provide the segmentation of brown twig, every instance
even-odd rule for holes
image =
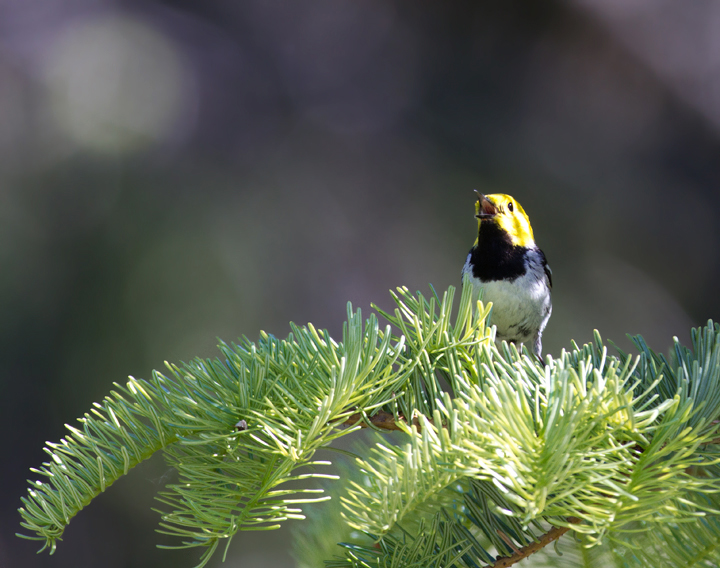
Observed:
[[[570,530],[570,526],[566,527],[554,527],[541,536],[539,540],[519,549],[510,556],[497,558],[494,563],[486,566],[485,568],[506,568],[533,554],[559,538],[564,534]],[[581,522],[580,519],[573,517],[568,517],[567,521],[572,524],[577,524]]]
[[[350,416],[343,424],[350,426],[354,425],[362,421],[361,426],[363,428],[372,426],[384,430],[392,431],[401,430],[401,428],[398,424],[399,421],[406,422],[406,419],[401,415],[396,416],[390,412],[380,411],[364,420],[362,413],[356,413]],[[421,426],[417,417],[413,419],[412,423],[420,432]]]

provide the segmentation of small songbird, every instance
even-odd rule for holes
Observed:
[[[491,322],[497,327],[496,339],[525,345],[540,357],[542,349],[542,333],[550,317],[552,309],[551,297],[552,277],[544,254],[535,243],[532,228],[528,217],[521,206],[513,197],[503,194],[484,195],[476,191],[478,198],[475,207],[475,216],[478,220],[478,235],[462,270],[463,278],[467,273],[477,295],[482,290],[482,300],[493,304]]]

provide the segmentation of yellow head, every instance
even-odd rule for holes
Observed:
[[[476,216],[479,224],[486,223],[494,223],[506,232],[509,236],[513,245],[524,247],[532,246],[534,242],[533,231],[528,217],[519,203],[511,196],[504,194],[483,195],[477,191],[479,198],[475,205]]]

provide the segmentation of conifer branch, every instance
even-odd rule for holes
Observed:
[[[129,379],[80,420],[59,443],[47,443],[50,460],[37,470],[21,508],[22,526],[53,552],[66,525],[92,499],[143,460],[160,450],[181,479],[160,493],[161,513],[160,531],[180,538],[180,547],[202,547],[201,566],[240,530],[266,530],[305,516],[298,505],[326,500],[322,491],[305,483],[311,478],[336,478],[317,469],[316,451],[362,427],[404,433],[401,445],[377,441],[350,470],[361,477],[347,481],[338,501],[348,523],[378,545],[345,543],[345,557],[327,566],[507,566],[539,550],[571,529],[590,547],[609,542],[632,548],[629,533],[680,566],[698,558],[720,560],[720,437],[720,325],[712,323],[692,331],[691,349],[676,342],[669,358],[652,352],[640,337],[633,338],[640,356],[610,355],[600,339],[541,362],[510,344],[496,345],[488,320],[491,307],[471,303],[471,286],[465,286],[456,317],[451,318],[454,290],[427,298],[401,287],[393,296],[397,306],[393,313],[381,313],[391,325],[382,330],[374,316],[365,321],[349,308],[341,343],[311,326],[295,326],[286,340],[263,334],[258,341],[220,346],[221,358],[168,366],[169,375],[154,372],[150,380]],[[651,566],[644,551],[633,551],[635,566]],[[680,540],[689,544],[681,551],[667,549]]]

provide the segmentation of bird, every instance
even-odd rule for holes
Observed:
[[[475,216],[478,221],[478,234],[462,269],[463,281],[469,281],[473,287],[474,300],[482,293],[483,303],[492,302],[491,323],[496,326],[496,339],[526,345],[538,358],[542,355],[542,335],[552,312],[551,290],[552,286],[552,274],[543,251],[536,245],[531,224],[527,215],[516,199],[506,194],[485,195],[475,190],[478,197],[475,207]]]

